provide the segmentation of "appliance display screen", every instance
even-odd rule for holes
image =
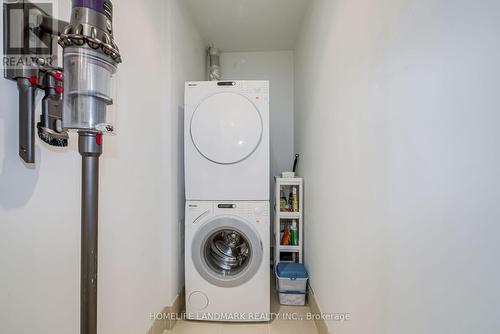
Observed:
[[[234,204],[220,204],[219,203],[218,208],[223,209],[235,209],[236,207],[236,205]]]

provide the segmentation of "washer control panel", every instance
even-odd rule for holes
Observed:
[[[270,206],[268,202],[257,203],[255,202],[220,202],[215,204],[214,212],[218,215],[221,214],[230,214],[247,217],[250,219],[268,218],[270,214]]]
[[[200,201],[186,202],[186,222],[190,222],[193,224],[201,223],[211,217],[221,215],[231,215],[244,217],[250,221],[254,221],[258,223],[269,220],[270,216],[270,206],[269,202],[220,202]]]

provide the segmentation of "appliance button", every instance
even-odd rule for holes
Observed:
[[[198,291],[194,291],[196,292],[192,292],[189,296],[189,300],[188,300],[190,304],[194,309],[199,311],[203,310],[208,306],[209,302],[209,300],[205,293]]]
[[[254,213],[259,216],[262,215],[263,211],[261,207],[257,207],[254,209]]]

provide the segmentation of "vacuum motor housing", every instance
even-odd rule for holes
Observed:
[[[60,37],[59,43],[64,49],[64,92],[63,97],[64,103],[62,125],[64,129],[109,134],[113,134],[115,130],[115,111],[113,107],[115,103],[114,74],[116,74],[117,66],[121,61],[119,50],[113,38],[112,13],[112,3],[108,0],[74,0],[70,24],[64,30]]]

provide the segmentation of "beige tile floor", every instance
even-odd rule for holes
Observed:
[[[297,334],[314,334],[318,333],[316,329],[314,321],[306,320],[290,320],[277,318],[268,323],[259,323],[255,324],[249,323],[242,324],[226,323],[218,323],[194,321],[178,321],[173,330],[169,333],[178,334]],[[271,294],[271,312],[283,314],[288,313],[296,313],[295,319],[300,318],[305,318],[305,315],[310,312],[309,306],[298,307],[296,306],[286,306],[280,305],[276,293],[274,286],[274,279],[272,279]]]

